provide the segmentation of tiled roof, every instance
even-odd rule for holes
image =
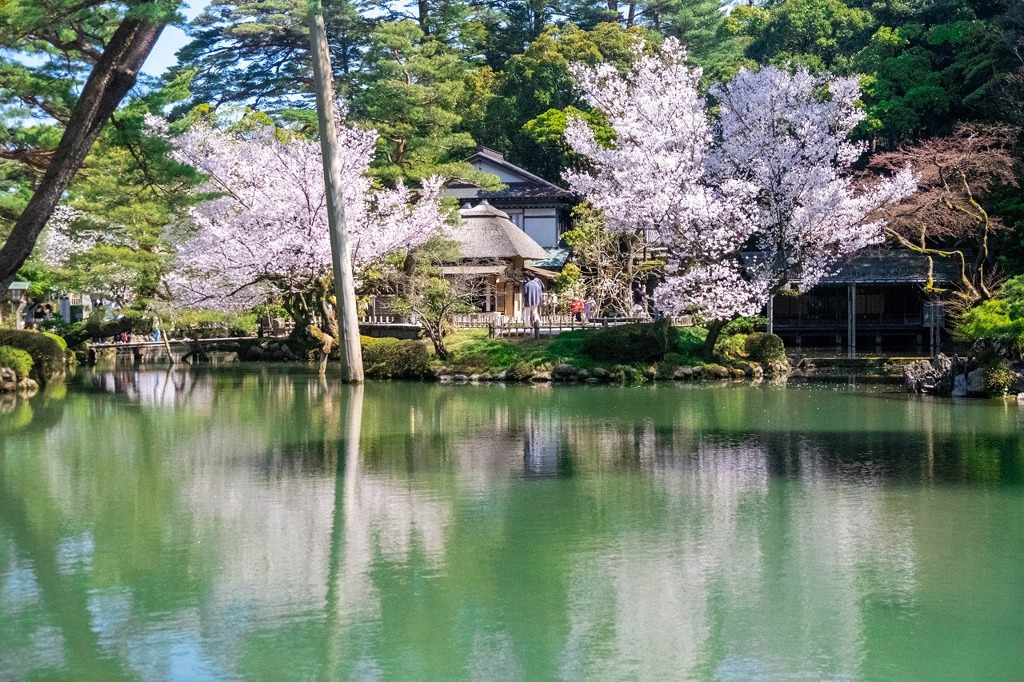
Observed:
[[[570,199],[573,195],[569,192],[554,185],[531,182],[516,182],[507,184],[504,189],[495,191],[481,190],[477,187],[472,185],[451,185],[446,188],[445,193],[460,199],[483,199],[501,201],[530,200],[543,199]]]
[[[828,285],[863,284],[926,284],[929,279],[929,262],[927,257],[906,249],[877,248],[862,251],[835,265],[831,273],[822,278],[819,284]],[[955,280],[956,274],[956,265],[948,259],[935,258],[931,273],[933,281],[938,284],[946,284]],[[742,254],[742,260],[749,265],[755,264],[764,257],[760,251]]]
[[[822,284],[926,284],[929,279],[929,259],[924,255],[904,249],[875,249],[861,252],[839,265],[834,273],[823,278]],[[950,259],[934,258],[931,276],[936,283],[949,283],[955,279],[956,265]]]

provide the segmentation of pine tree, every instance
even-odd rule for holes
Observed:
[[[308,7],[308,0],[213,0],[203,13],[192,22],[190,32],[193,40],[178,53],[179,63],[174,73],[193,72],[193,96],[179,114],[198,104],[242,103],[255,108],[274,108],[312,104],[311,69],[308,57],[308,29],[304,20]],[[325,0],[324,4],[332,61],[342,93],[346,92],[353,72],[359,68],[361,56],[367,45],[373,22],[367,13],[372,4],[369,0]]]
[[[352,117],[375,127],[380,135],[377,159],[372,170],[387,184],[401,178],[417,181],[434,174],[449,175],[467,173],[467,165],[462,162],[475,145],[471,135],[461,130],[468,67],[457,53],[435,40],[428,39],[414,20],[384,22],[372,33],[370,46],[365,56],[365,66],[359,77],[359,90],[352,103]]]

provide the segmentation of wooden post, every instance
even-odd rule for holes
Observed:
[[[359,383],[364,380],[350,247],[346,231],[340,164],[336,147],[337,135],[335,115],[333,76],[320,0],[311,0],[309,15],[310,44],[314,75],[321,146],[325,179],[335,292],[337,304],[336,316],[339,330],[343,377],[346,382]]]
[[[773,307],[774,294],[770,293],[767,304],[767,334],[774,334],[774,305]]]
[[[848,286],[848,353],[849,357],[854,357],[856,352],[856,284],[851,282]]]
[[[174,364],[174,359],[172,351],[169,343],[169,339],[165,330],[161,330],[161,336],[162,336],[170,365],[173,366]]]

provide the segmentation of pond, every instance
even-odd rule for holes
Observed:
[[[661,385],[654,387],[445,386],[375,382],[356,389],[307,374],[268,369],[83,374],[65,396],[41,395],[0,416],[0,680],[39,676],[78,679],[723,679],[1010,680],[1024,671],[1024,413],[1014,403],[942,401],[908,397],[885,388]]]

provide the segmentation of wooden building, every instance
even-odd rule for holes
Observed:
[[[454,181],[446,185],[445,194],[459,199],[460,204],[474,206],[484,201],[507,215],[508,219],[542,248],[551,249],[558,247],[562,232],[567,229],[571,209],[578,201],[572,193],[507,161],[501,153],[481,146],[467,161],[478,170],[495,175],[505,187],[499,190],[488,191],[468,182]]]
[[[948,263],[937,261],[932,266],[925,256],[903,249],[873,249],[864,251],[842,264],[809,292],[799,295],[780,294],[775,296],[767,312],[770,330],[784,338],[788,346],[838,347],[852,353],[859,349],[868,352],[891,348],[937,351],[945,335],[943,310],[934,293],[925,290],[930,277],[935,287],[948,289],[955,275]]]
[[[513,223],[509,215],[484,201],[476,206],[461,209],[459,225],[451,236],[458,242],[463,259],[459,263],[446,266],[442,272],[447,277],[468,278],[479,281],[476,305],[481,312],[516,319],[522,315],[522,287],[528,270],[547,280],[556,273],[535,267],[534,263],[548,258],[548,253],[526,232]]]

